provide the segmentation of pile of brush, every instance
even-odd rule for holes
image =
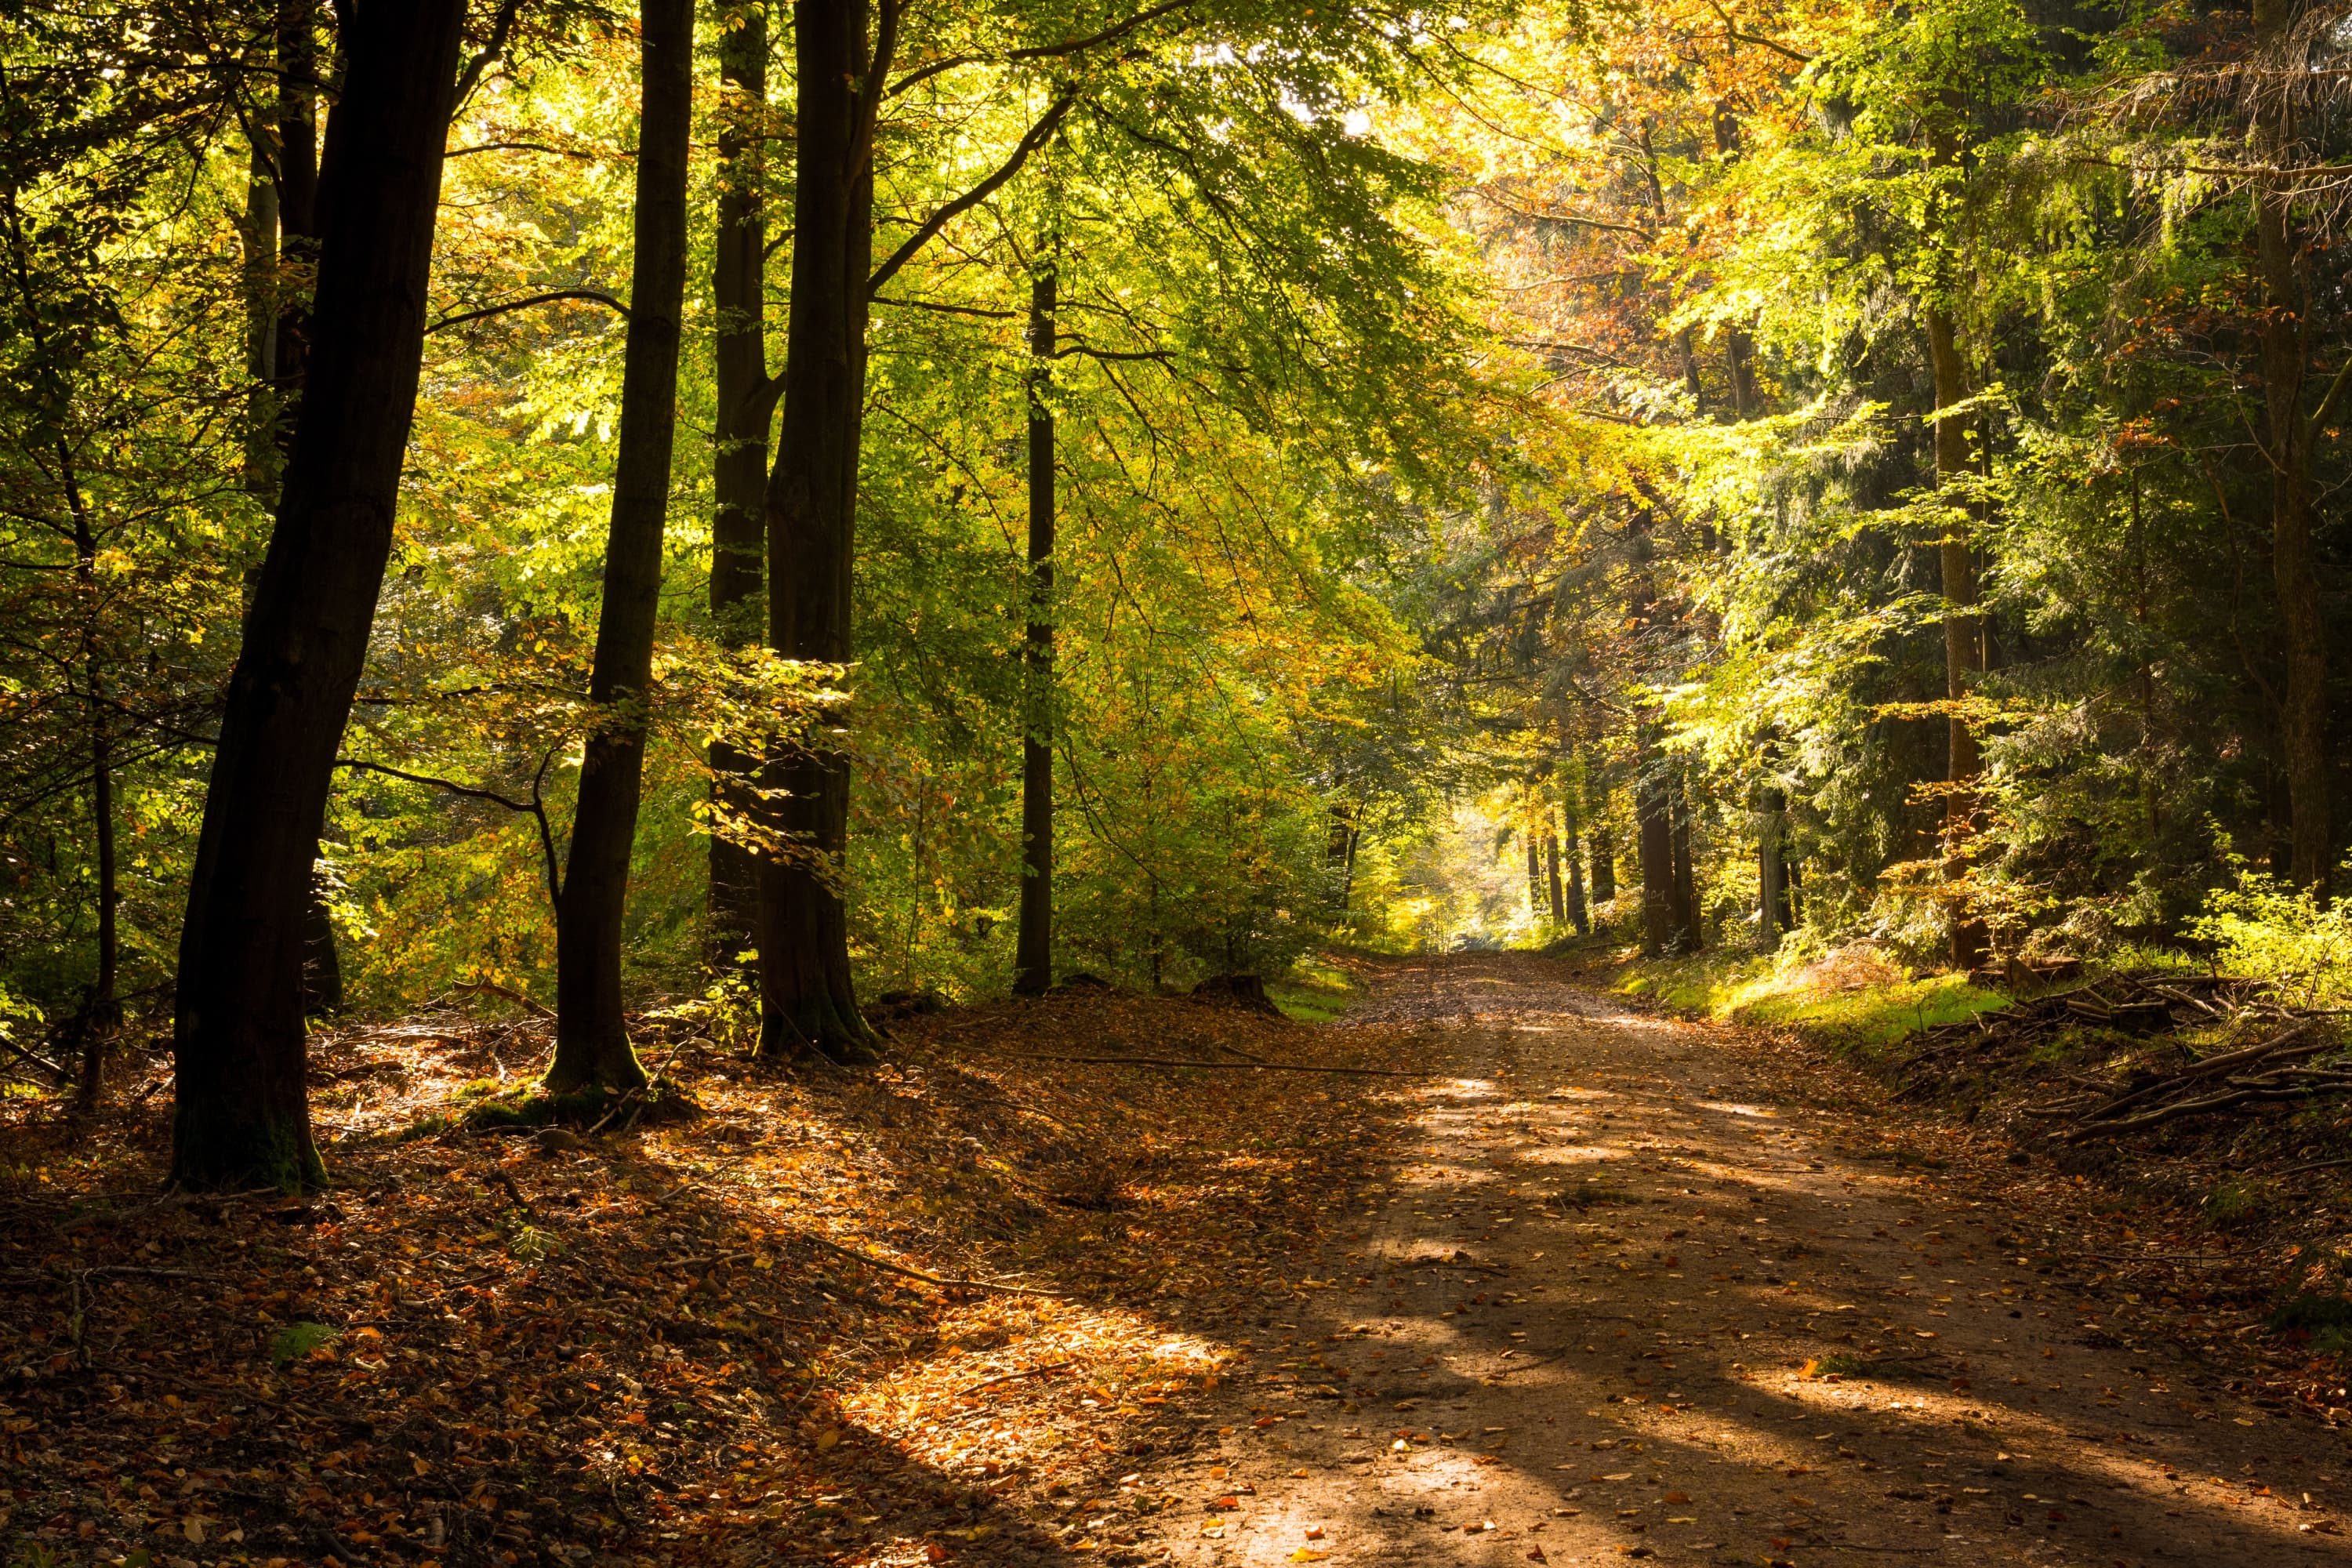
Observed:
[[[2022,1115],[2062,1124],[2053,1135],[2074,1145],[2133,1133],[2189,1117],[2352,1090],[2352,1059],[2330,1014],[2287,1005],[2267,983],[2225,976],[2145,973],[2115,974],[1924,1032],[1900,1068],[1897,1099],[1920,1097],[2034,1057],[2042,1078],[2059,1077],[2079,1087],[2055,1099],[2020,1108]],[[2105,1072],[2096,1075],[2057,1066],[2060,1050],[2077,1058],[2098,1056]]]

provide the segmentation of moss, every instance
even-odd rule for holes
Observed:
[[[173,1184],[190,1191],[244,1191],[270,1186],[288,1193],[313,1191],[326,1185],[327,1173],[303,1117],[258,1115],[253,1109],[218,1106],[194,1107],[183,1103],[174,1116]]]
[[[1344,971],[1328,964],[1301,959],[1283,979],[1267,983],[1266,993],[1285,1016],[1304,1023],[1327,1023],[1343,1015],[1361,994]]]
[[[689,1119],[699,1111],[692,1099],[678,1089],[657,1084],[647,1090],[623,1093],[594,1087],[563,1094],[550,1093],[539,1089],[521,1089],[503,1097],[478,1100],[462,1114],[462,1124],[473,1130],[513,1130],[551,1126],[591,1127],[602,1121],[625,1100],[632,1104],[619,1114],[632,1124],[655,1124]]]

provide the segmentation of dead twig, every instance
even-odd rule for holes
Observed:
[[[997,1292],[1035,1296],[1056,1300],[1063,1299],[1055,1292],[1020,1285],[937,1276],[884,1260],[819,1237],[803,1233],[803,1239],[866,1265],[940,1287],[975,1289]]]
[[[1266,1062],[1224,1062],[1191,1059],[1116,1056],[1020,1054],[1000,1058],[1019,1061],[1042,1061],[1182,1068],[1196,1068],[1248,1071],[1265,1070],[1360,1076],[1429,1077],[1446,1076],[1434,1069],[1399,1069]]]

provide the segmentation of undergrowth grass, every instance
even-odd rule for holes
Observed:
[[[1747,953],[1714,953],[1625,963],[1611,986],[1621,994],[1648,996],[1678,1012],[1736,1023],[1801,1029],[1843,1049],[1874,1055],[1912,1033],[2007,1005],[2009,996],[1953,973],[1914,975],[1878,956],[1849,952],[1805,961]]]

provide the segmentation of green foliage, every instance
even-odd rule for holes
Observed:
[[[2305,1005],[2339,1005],[2352,995],[2352,898],[2322,899],[2309,889],[2295,889],[2271,877],[2242,868],[2234,885],[2214,890],[2188,931],[2194,938],[2211,944],[2215,964],[2226,973],[2276,981],[2294,1000]]]

